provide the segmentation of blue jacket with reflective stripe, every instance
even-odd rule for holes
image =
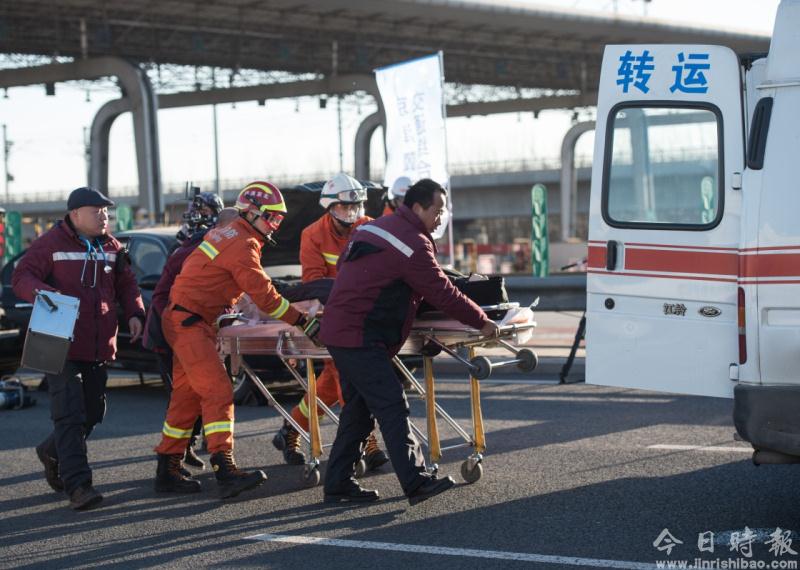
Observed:
[[[325,345],[340,347],[385,347],[392,353],[396,353],[408,337],[421,298],[451,317],[469,326],[479,329],[488,321],[488,317],[476,304],[456,289],[441,269],[435,257],[435,245],[419,217],[406,206],[400,206],[394,214],[382,217],[357,228],[338,262],[338,274],[324,310],[320,338]]]

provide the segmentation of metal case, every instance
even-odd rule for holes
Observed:
[[[78,298],[51,292],[39,293],[34,300],[33,309],[24,345],[21,366],[52,374],[59,374],[63,369],[73,338],[74,329],[79,311],[79,302]]]

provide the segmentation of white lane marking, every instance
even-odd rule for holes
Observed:
[[[684,451],[701,451],[724,452],[739,452],[752,454],[753,448],[739,447],[702,446],[686,445],[670,445],[662,444],[660,445],[652,445],[647,447],[650,449]]]
[[[281,535],[266,533],[247,537],[248,540],[306,545],[326,546],[411,553],[453,556],[533,562],[600,568],[615,568],[633,570],[656,568],[656,565],[647,563],[550,555],[488,550],[469,549],[394,543],[325,538],[310,536],[288,535]]]

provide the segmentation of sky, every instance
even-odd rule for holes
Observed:
[[[255,102],[217,105],[221,180],[239,180],[258,178],[281,180],[305,175],[314,180],[335,173],[341,167],[336,102],[332,99],[323,111],[316,98],[268,101],[265,107]],[[84,135],[100,105],[119,95],[110,91],[88,91],[59,83],[55,97],[46,97],[43,86],[8,89],[6,98],[0,95],[0,123],[5,124],[11,145],[7,169],[14,177],[8,188],[12,196],[45,192],[60,194],[87,183]],[[534,118],[530,112],[447,120],[448,152],[451,174],[486,163],[515,165],[526,159],[557,161],[562,135],[571,125],[573,112],[547,111]],[[519,4],[597,12],[605,16],[615,13],[653,18],[694,24],[770,34],[779,0],[653,0],[647,3],[637,0],[515,0]],[[211,106],[159,111],[159,124],[162,178],[165,186],[193,180],[209,190],[214,178],[213,123]],[[113,189],[137,185],[131,118],[126,113],[112,127],[109,186]],[[346,100],[342,105],[342,154],[344,170],[353,171],[353,139],[360,122],[376,109],[368,99],[363,101]],[[372,141],[373,169],[380,169],[383,159],[379,129]],[[592,136],[586,135],[578,143],[577,154],[587,156],[592,152]],[[591,109],[579,110],[580,120],[593,118]],[[5,202],[5,187],[0,183],[0,203]],[[484,2],[500,2],[504,0],[480,0]]]

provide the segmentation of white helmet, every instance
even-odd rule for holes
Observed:
[[[406,176],[401,176],[395,180],[388,192],[388,197],[390,200],[395,199],[402,201],[412,182],[410,178]]]
[[[367,199],[367,191],[356,179],[342,172],[336,175],[323,186],[320,197],[319,204],[327,210],[332,206],[338,203],[353,204],[363,204]]]

